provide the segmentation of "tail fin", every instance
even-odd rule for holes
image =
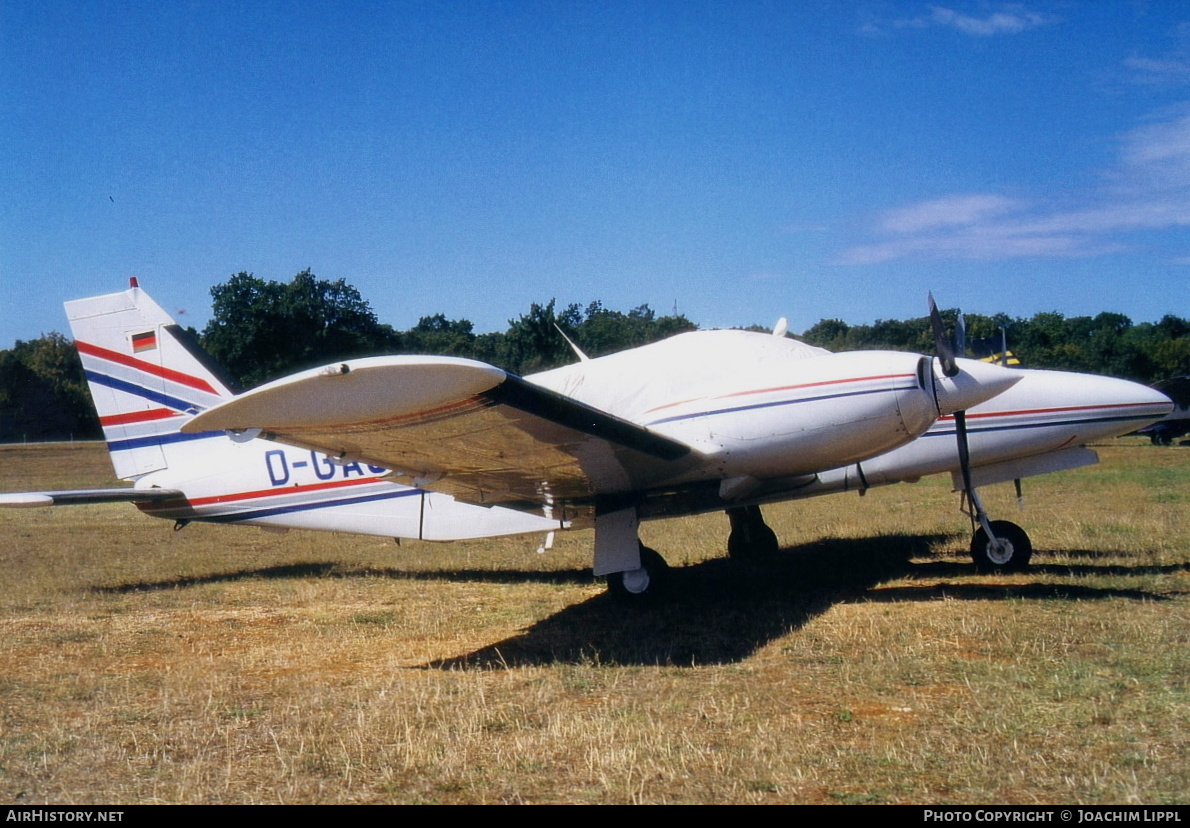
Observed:
[[[132,281],[132,286],[124,292],[64,303],[67,315],[117,476],[126,480],[168,467],[169,446],[204,436],[180,434],[179,428],[195,414],[233,395],[191,346],[188,338],[171,317]]]

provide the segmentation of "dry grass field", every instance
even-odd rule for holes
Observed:
[[[1019,514],[1009,485],[986,490],[993,514],[1025,525],[1039,551],[1028,574],[977,575],[966,558],[968,528],[945,479],[767,508],[784,548],[774,560],[734,566],[722,558],[727,521],[719,515],[647,524],[643,536],[674,565],[675,600],[639,611],[617,606],[589,576],[590,533],[560,536],[554,551],[537,555],[538,537],[435,545],[338,535],[199,525],[177,532],[123,504],[0,512],[0,796],[6,803],[966,803],[1165,804],[1190,802],[1190,450],[1124,440],[1100,447],[1100,466],[1026,481],[1026,512]],[[100,445],[0,447],[0,490],[112,484]]]

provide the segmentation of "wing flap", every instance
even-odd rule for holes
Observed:
[[[698,456],[688,446],[483,363],[447,357],[398,356],[355,360],[299,374],[261,387],[201,413],[183,427],[184,432],[261,429],[261,436],[394,470],[399,477],[468,501],[485,503],[523,501],[547,504],[555,499],[583,499],[598,493],[627,491],[670,477]]]

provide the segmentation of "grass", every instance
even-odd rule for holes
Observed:
[[[727,522],[719,515],[646,524],[642,534],[674,565],[675,600],[637,612],[618,607],[589,576],[591,534],[561,534],[552,552],[536,555],[539,537],[428,545],[343,535],[192,525],[179,533],[122,505],[0,512],[0,797],[8,803],[628,803],[1185,803],[1190,786],[1190,612],[1189,453],[1126,440],[1099,447],[1102,465],[1026,481],[1027,511],[1018,516],[1010,485],[986,490],[989,509],[1028,528],[1039,552],[1027,574],[979,575],[965,558],[968,528],[945,479],[771,507],[765,512],[784,545],[778,558],[735,567],[721,557]],[[0,448],[0,490],[110,484],[110,468],[100,446]]]

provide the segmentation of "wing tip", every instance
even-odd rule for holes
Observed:
[[[0,508],[34,508],[52,506],[55,500],[49,494],[33,492],[17,493],[0,494]]]

